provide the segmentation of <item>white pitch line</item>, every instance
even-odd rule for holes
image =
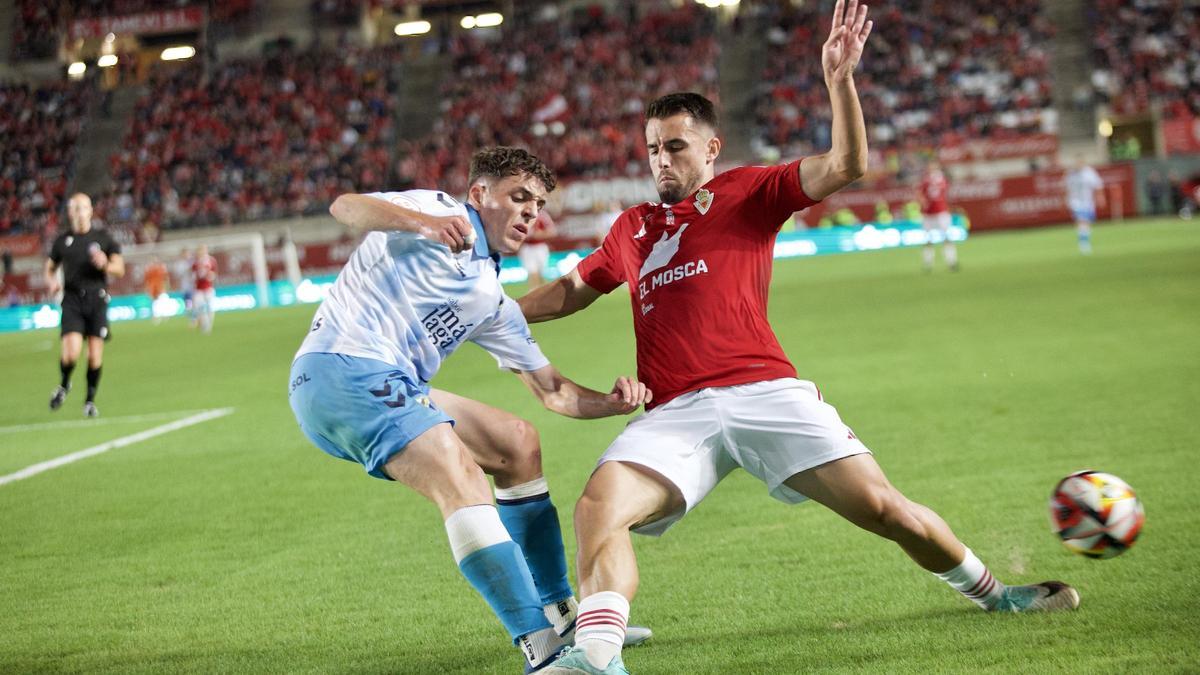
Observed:
[[[193,409],[175,411],[112,417],[104,417],[96,419],[78,420],[69,420],[0,427],[0,434],[45,430],[50,429],[96,426],[121,422],[135,422],[174,418],[185,415],[207,411]]]
[[[144,431],[50,460],[32,465],[14,473],[0,477],[0,485],[15,482],[38,474],[59,467],[118,448],[130,445],[183,428],[228,415],[234,412],[234,408],[222,408],[207,411]]]

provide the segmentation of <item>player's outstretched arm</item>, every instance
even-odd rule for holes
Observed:
[[[530,323],[547,321],[563,317],[585,308],[594,302],[602,294],[583,281],[577,270],[572,270],[570,273],[523,296],[517,301],[526,319]]]
[[[401,231],[415,233],[448,246],[453,252],[461,252],[473,246],[475,237],[473,226],[465,217],[455,215],[440,217],[427,215],[368,195],[348,193],[340,196],[330,205],[330,213],[339,222],[357,231]]]
[[[107,275],[118,278],[123,277],[127,273],[122,254],[115,253],[107,257],[107,261],[102,268]]]
[[[867,172],[867,141],[865,125],[853,75],[874,22],[867,20],[867,6],[859,4],[858,0],[837,0],[834,10],[831,31],[822,49],[822,68],[832,105],[832,147],[828,153],[807,159],[800,165],[801,183],[806,194],[817,201],[823,199],[853,182]]]
[[[586,388],[565,377],[552,364],[534,371],[515,371],[529,389],[548,410],[565,416],[586,419],[628,414],[652,400],[652,393],[644,384],[634,378],[618,377],[611,391],[607,394]]]

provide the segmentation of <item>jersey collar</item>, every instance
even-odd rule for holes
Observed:
[[[490,258],[496,265],[498,271],[500,262],[500,253],[493,253],[489,250],[485,232],[479,212],[470,204],[466,204],[466,209],[476,235],[474,250],[475,255],[481,258]]]

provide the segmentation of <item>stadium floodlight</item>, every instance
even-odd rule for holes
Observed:
[[[397,23],[394,29],[394,33],[398,36],[414,36],[429,33],[432,27],[429,21],[422,20]]]
[[[463,17],[460,22],[461,27],[468,30],[472,29],[476,27],[476,17],[467,15]]]
[[[70,64],[67,70],[68,75],[73,78],[77,79],[82,77],[86,71],[87,67],[85,63],[81,61],[77,61]]]
[[[501,25],[504,19],[503,15],[499,13],[486,13],[475,16],[476,25],[481,28],[493,27]]]
[[[161,60],[165,61],[182,60],[191,58],[195,55],[196,51],[194,47],[193,46],[180,46],[167,48],[162,51],[160,56]]]
[[[740,4],[740,0],[722,0],[722,4],[728,7],[732,7],[736,6]]]
[[[114,54],[106,54],[99,57],[97,64],[99,67],[104,68],[112,67],[118,63],[118,56]]]

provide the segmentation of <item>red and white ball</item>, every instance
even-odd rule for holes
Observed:
[[[1074,473],[1061,480],[1052,493],[1049,506],[1053,528],[1064,544],[1072,552],[1092,558],[1109,558],[1117,556],[1132,547],[1140,533],[1145,519],[1143,507],[1131,487],[1120,478],[1107,473],[1086,470]]]

